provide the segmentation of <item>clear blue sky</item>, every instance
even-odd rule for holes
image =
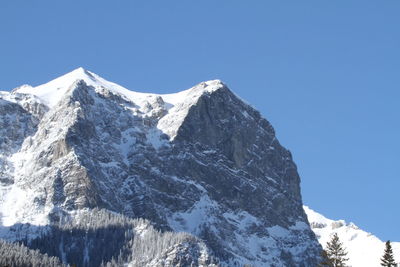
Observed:
[[[352,221],[362,228],[375,234],[380,238],[400,241],[399,213],[400,167],[400,0],[352,1],[347,0],[283,1],[278,0],[242,1],[224,0],[186,1],[106,1],[2,0],[0,6],[0,90],[9,90],[22,84],[38,85],[80,66],[133,90],[164,93],[186,89],[201,81],[218,78],[224,80],[232,90],[253,104],[274,125],[280,142],[292,151],[302,179],[302,191],[305,204],[331,218]]]

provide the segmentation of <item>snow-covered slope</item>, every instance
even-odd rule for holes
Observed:
[[[158,128],[169,135],[171,138],[175,137],[176,132],[187,113],[189,108],[196,103],[199,97],[205,93],[210,93],[223,87],[223,83],[219,80],[207,81],[187,90],[171,94],[162,94],[142,93],[129,90],[119,85],[104,79],[96,74],[84,69],[80,67],[68,73],[45,84],[34,87],[27,84],[13,90],[14,93],[24,94],[36,96],[39,102],[43,103],[50,108],[56,106],[74,83],[80,80],[84,81],[87,86],[92,86],[98,90],[108,90],[123,97],[127,100],[137,105],[137,111],[141,112],[146,116],[150,116],[155,112],[154,107],[158,112],[163,111],[167,112],[167,116],[165,116],[158,122]],[[10,98],[6,92],[0,92],[4,98]]]
[[[173,244],[173,248],[156,243],[152,244],[161,258],[145,265],[154,266],[168,260],[181,262],[179,266],[191,266],[187,260],[213,265],[213,258],[228,266],[251,264],[255,266],[309,266],[315,263],[321,248],[309,226],[302,205],[297,169],[289,151],[281,146],[270,123],[256,110],[244,102],[219,80],[207,81],[181,92],[163,95],[134,92],[108,81],[89,71],[80,68],[45,84],[34,87],[26,85],[0,94],[0,237],[10,240],[20,240],[66,262],[94,266],[98,263],[89,255],[96,255],[96,260],[109,261],[112,257],[127,261],[132,245],[125,239],[104,248],[96,244],[107,243],[96,231],[107,237],[117,234],[129,235],[129,229],[112,225],[106,212],[102,215],[101,224],[88,230],[79,223],[65,228],[65,222],[79,222],[81,215],[95,216],[95,210],[100,209],[127,218],[144,219],[160,231],[189,232],[189,237]],[[73,252],[66,252],[69,245],[74,247]],[[49,246],[48,239],[55,241]],[[82,241],[79,234],[86,236]]]
[[[326,244],[330,240],[333,233],[337,233],[340,240],[344,245],[348,253],[349,265],[355,267],[376,267],[380,266],[380,258],[382,257],[385,246],[385,243],[372,234],[364,231],[352,223],[347,223],[343,220],[339,220],[335,221],[327,218],[304,205],[304,209],[308,217],[312,229],[316,235],[321,245],[325,248]],[[400,262],[400,242],[392,242],[393,250],[396,261]]]

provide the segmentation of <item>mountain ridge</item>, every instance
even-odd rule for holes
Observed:
[[[349,262],[350,266],[380,266],[380,260],[383,255],[385,243],[372,234],[361,229],[351,222],[349,223],[343,220],[331,220],[309,208],[308,206],[303,206],[308,218],[312,229],[316,235],[321,245],[325,248],[328,241],[330,241],[332,234],[337,233],[340,240],[348,253]],[[396,262],[400,263],[400,242],[391,242]]]
[[[319,254],[320,246],[309,226],[302,205],[297,168],[289,151],[281,146],[270,123],[256,110],[240,99],[219,80],[204,82],[182,92],[165,95],[147,94],[130,91],[82,69],[77,70],[36,88],[25,86],[8,93],[1,93],[1,99],[14,103],[11,109],[0,110],[4,124],[6,145],[1,152],[7,169],[0,174],[10,182],[0,185],[0,210],[4,237],[13,238],[8,230],[20,224],[24,230],[16,230],[17,236],[34,234],[27,225],[43,227],[44,234],[25,242],[41,244],[37,248],[47,253],[49,249],[42,241],[47,232],[56,240],[80,243],[79,251],[86,251],[89,255],[97,253],[91,241],[83,242],[59,230],[65,221],[79,221],[80,214],[87,209],[89,216],[96,209],[103,209],[130,218],[147,220],[159,231],[186,232],[204,241],[208,255],[229,266],[246,264],[279,266],[286,265],[307,266],[314,263]],[[78,252],[65,256],[64,250],[50,252],[61,259],[75,259]],[[119,258],[128,260],[130,240],[121,245],[125,252]],[[197,250],[186,250],[176,256],[189,254],[196,260]],[[32,123],[8,119],[12,113]],[[88,260],[83,262],[80,255],[80,263],[95,266]],[[157,266],[148,261],[144,266]],[[55,244],[64,247],[69,244]],[[107,220],[103,220],[107,230]]]

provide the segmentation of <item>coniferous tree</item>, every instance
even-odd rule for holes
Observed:
[[[333,267],[333,264],[331,259],[329,258],[327,253],[326,250],[322,250],[321,253],[321,260],[319,264],[318,263],[318,267]]]
[[[337,233],[334,233],[330,241],[328,243],[327,241],[327,246],[325,250],[326,256],[324,260],[324,255],[323,256],[323,260],[320,264],[326,264],[320,266],[339,267],[347,267],[346,263],[348,260],[346,251],[339,239]]]
[[[393,254],[393,252],[390,241],[387,241],[385,245],[385,248],[383,257],[381,259],[381,264],[382,266],[391,267],[396,267],[397,265],[395,262]]]

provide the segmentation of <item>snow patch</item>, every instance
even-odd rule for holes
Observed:
[[[212,212],[217,206],[209,197],[208,195],[203,195],[190,209],[184,212],[178,212],[173,214],[172,217],[168,218],[169,225],[176,231],[181,231],[188,232],[194,234],[198,234],[200,229],[201,225],[208,220],[208,218]]]

